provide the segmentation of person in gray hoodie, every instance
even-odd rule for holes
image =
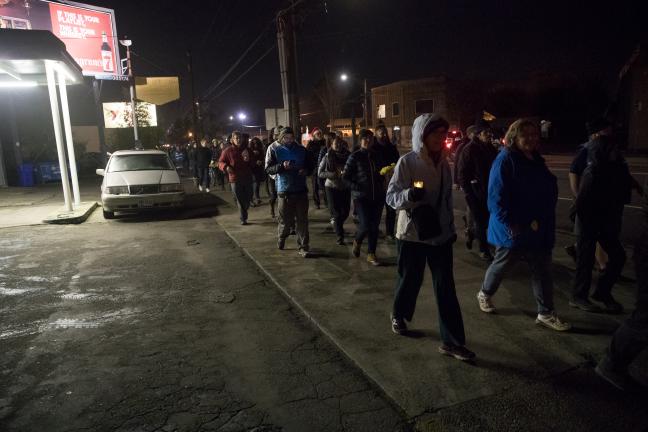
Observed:
[[[464,361],[472,360],[476,355],[465,347],[465,335],[462,314],[456,294],[453,271],[453,244],[456,240],[452,195],[452,174],[443,149],[449,125],[447,121],[437,114],[423,114],[415,119],[412,130],[412,151],[403,156],[398,162],[388,187],[386,199],[388,204],[398,212],[398,219],[396,233],[398,256],[398,278],[391,317],[392,331],[401,335],[407,334],[406,320],[412,321],[418,295],[423,281],[426,262],[430,269],[439,313],[440,335],[443,343],[439,348],[440,353]]]

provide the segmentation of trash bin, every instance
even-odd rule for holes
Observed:
[[[19,171],[19,175],[20,179],[19,180],[20,186],[25,187],[34,187],[34,177],[33,173],[34,165],[30,163],[26,163],[21,165],[20,166]]]

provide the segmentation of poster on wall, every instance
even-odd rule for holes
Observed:
[[[113,102],[111,103],[103,103],[103,111],[105,128],[129,128],[133,127],[131,102]],[[156,105],[144,102],[137,102],[137,112],[138,126],[143,127],[148,127],[157,126],[157,120]]]
[[[8,28],[26,30],[48,30],[64,42],[67,50],[83,70],[84,75],[107,79],[121,75],[119,53],[117,43],[114,10],[73,2],[56,2],[41,0],[0,0],[0,28]]]

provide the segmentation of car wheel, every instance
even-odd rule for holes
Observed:
[[[114,219],[115,217],[115,216],[114,212],[104,210],[103,213],[103,217],[106,219]]]

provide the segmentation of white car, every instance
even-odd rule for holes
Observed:
[[[173,208],[182,206],[184,199],[184,190],[177,172],[167,153],[157,150],[130,150],[126,151],[117,151],[112,154],[105,169],[97,169],[95,173],[104,177],[101,187],[101,197],[104,218],[113,219],[116,212],[136,213],[144,210]]]

